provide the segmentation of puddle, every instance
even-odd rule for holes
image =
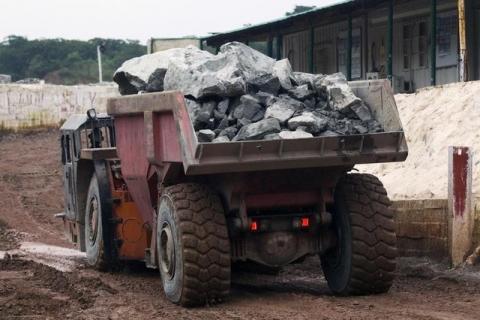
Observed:
[[[15,256],[19,258],[29,260],[49,266],[63,272],[68,272],[73,270],[80,265],[84,264],[85,258],[86,257],[85,253],[72,249],[33,242],[23,242],[18,249],[7,251],[9,252],[0,251],[0,259],[5,259],[7,253],[12,256]]]

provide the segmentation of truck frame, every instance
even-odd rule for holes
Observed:
[[[355,93],[367,103],[386,132],[380,133],[287,140],[198,143],[181,91],[135,95],[110,99],[107,108],[108,115],[97,115],[93,109],[85,115],[73,115],[61,128],[62,162],[64,166],[65,212],[62,216],[68,238],[86,253],[88,264],[100,270],[111,269],[125,261],[144,261],[148,267],[159,269],[166,298],[174,303],[189,307],[223,299],[229,294],[232,264],[251,263],[259,267],[278,268],[317,254],[330,289],[337,295],[375,294],[388,291],[392,283],[395,268],[396,242],[394,219],[387,193],[379,179],[369,174],[351,173],[355,164],[404,161],[408,153],[405,137],[388,80],[350,82]]]

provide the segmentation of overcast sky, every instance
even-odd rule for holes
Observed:
[[[210,32],[220,32],[227,31],[241,27],[246,24],[254,24],[282,17],[286,12],[292,10],[295,5],[308,5],[323,6],[338,2],[339,0],[197,0],[45,0],[17,0],[11,1],[1,0],[0,9],[0,40],[9,35],[18,35],[25,36],[30,39],[41,38],[61,38],[86,40],[96,37],[130,39],[136,39],[144,43],[149,38],[179,37],[189,35],[206,35]]]

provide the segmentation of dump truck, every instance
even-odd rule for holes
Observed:
[[[84,115],[73,115],[61,127],[62,162],[64,167],[65,211],[61,216],[69,239],[85,252],[89,265],[100,270],[110,270],[129,261],[143,261],[149,268],[158,268],[166,297],[173,303],[189,307],[224,299],[230,291],[232,265],[244,263],[273,270],[302,260],[309,256],[318,256],[329,287],[336,295],[357,295],[383,293],[391,287],[395,271],[396,241],[394,218],[387,192],[379,179],[372,175],[354,172],[356,164],[404,161],[408,153],[406,141],[390,85],[386,80],[350,82],[352,89],[370,108],[385,130],[379,133],[331,136],[286,140],[243,141],[219,143],[199,143],[191,122],[182,92],[151,93],[113,98],[108,101],[107,114],[97,114],[93,108]]]

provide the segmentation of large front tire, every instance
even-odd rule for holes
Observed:
[[[102,213],[102,199],[100,195],[100,190],[97,176],[94,174],[91,179],[88,192],[85,210],[85,225],[84,230],[85,234],[86,256],[88,265],[100,271],[104,271],[108,269],[109,264],[107,259],[104,238],[103,222],[104,216]]]
[[[394,217],[386,191],[379,179],[372,175],[364,174],[349,174],[341,178],[335,190],[334,201],[333,224],[337,237],[337,245],[321,257],[321,262],[325,277],[332,292],[338,295],[361,295],[383,293],[388,291],[392,285],[396,264],[395,260],[397,252]]]
[[[157,253],[160,271],[165,295],[171,302],[187,307],[201,306],[206,303],[221,300],[229,294],[231,266],[230,247],[224,211],[218,195],[206,187],[198,184],[189,183],[175,185],[165,189],[159,201],[157,225]]]

